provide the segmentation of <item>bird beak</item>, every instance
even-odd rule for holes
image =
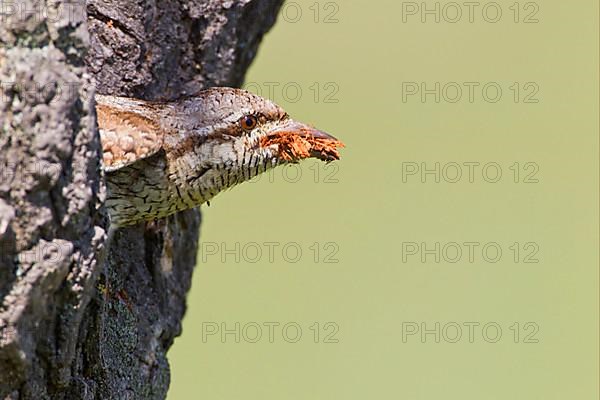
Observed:
[[[318,139],[330,140],[337,141],[337,139],[331,135],[306,124],[291,120],[289,121],[275,130],[269,133],[281,134],[279,133],[285,132],[291,134]]]
[[[262,147],[267,147],[276,144],[278,148],[279,157],[286,161],[296,162],[302,159],[313,157],[327,162],[340,159],[338,148],[344,147],[343,143],[333,136],[308,125],[292,120],[287,120],[276,126],[263,137],[260,143]]]

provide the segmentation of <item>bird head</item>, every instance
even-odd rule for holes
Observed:
[[[186,152],[194,156],[183,161],[185,168],[193,164],[199,181],[206,190],[214,189],[218,191],[250,179],[259,174],[273,167],[289,163],[295,163],[307,158],[316,158],[327,162],[339,159],[338,147],[343,147],[342,143],[334,137],[309,125],[294,120],[280,107],[271,101],[241,89],[225,88],[212,88],[201,92],[197,95],[186,98],[176,103],[173,115],[187,116],[187,119],[177,119],[179,131],[191,132],[193,152]]]

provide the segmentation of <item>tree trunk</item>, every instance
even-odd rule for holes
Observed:
[[[264,33],[273,25],[282,0],[196,0],[180,1],[88,0],[87,4],[74,2],[19,0],[0,4],[0,241],[0,399],[165,399],[170,377],[166,353],[181,329],[181,321],[195,263],[200,222],[200,211],[193,210],[142,226],[121,229],[115,233],[108,250],[105,242],[108,223],[102,204],[105,193],[99,162],[101,153],[93,103],[93,93],[126,95],[147,99],[169,99],[210,86],[239,86]]]

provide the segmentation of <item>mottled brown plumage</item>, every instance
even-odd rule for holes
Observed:
[[[276,166],[310,157],[328,161],[339,159],[337,148],[344,145],[333,137],[304,124],[292,121],[284,110],[270,101],[243,90],[230,88],[212,88],[172,102],[152,102],[113,96],[97,96],[97,113],[103,151],[103,162],[108,188],[107,204],[113,226],[122,226],[164,217],[179,211],[199,206],[220,192]]]
[[[103,167],[108,171],[117,169],[157,152],[162,147],[162,132],[158,123],[150,118],[145,117],[138,112],[120,110],[105,104],[98,104],[96,109],[98,122],[101,134],[103,153]]]

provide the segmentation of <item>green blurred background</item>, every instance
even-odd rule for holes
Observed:
[[[294,117],[334,134],[347,143],[340,162],[327,166],[312,161],[276,171],[219,196],[203,211],[202,242],[183,330],[169,354],[173,372],[169,399],[353,399],[376,398],[429,399],[598,399],[598,201],[598,95],[598,2],[525,2],[475,3],[472,16],[462,2],[460,19],[453,4],[439,2],[439,23],[422,9],[435,10],[435,2],[305,1],[287,2],[274,28],[266,37],[247,77],[246,88],[278,102]],[[421,175],[423,169],[434,170],[439,164],[439,183],[434,173]],[[421,82],[429,92],[422,99]],[[457,164],[463,176],[456,180]]]

